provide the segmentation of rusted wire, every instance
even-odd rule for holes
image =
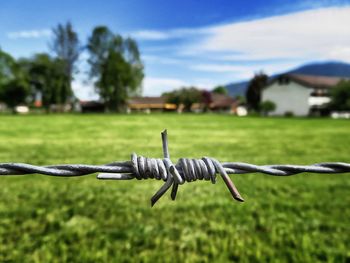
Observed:
[[[192,182],[198,180],[205,180],[210,181],[215,185],[217,174],[220,174],[233,198],[238,201],[244,201],[228,174],[262,173],[275,176],[289,176],[305,172],[312,173],[346,173],[350,172],[350,163],[336,162],[319,163],[311,165],[257,165],[245,163],[233,162],[227,162],[221,163],[214,158],[206,157],[199,159],[180,158],[176,164],[172,164],[168,147],[167,132],[166,130],[161,133],[163,146],[163,159],[149,158],[132,154],[131,161],[119,162],[115,162],[103,165],[68,164],[45,166],[39,166],[22,163],[0,163],[0,175],[16,175],[39,174],[62,177],[69,177],[82,176],[94,173],[99,173],[96,178],[104,180],[125,180],[136,179],[140,180],[151,179],[161,180],[165,181],[164,185],[157,191],[151,199],[152,207],[172,186],[171,197],[175,201],[178,187],[186,182]]]

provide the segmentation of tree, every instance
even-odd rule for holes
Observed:
[[[81,50],[81,48],[77,32],[75,32],[72,25],[69,21],[65,24],[58,24],[52,31],[54,37],[50,46],[52,51],[54,52],[62,65],[64,69],[64,73],[66,74],[67,78],[68,85],[66,85],[67,91],[66,92],[72,94],[71,89],[71,82],[73,78],[73,74],[75,69],[76,69],[75,65],[79,57]]]
[[[212,94],[211,92],[207,90],[204,90],[201,92],[202,102],[204,104],[204,108],[203,110],[204,112],[208,112],[210,110],[210,106],[213,101]]]
[[[214,88],[212,92],[214,93],[226,95],[228,94],[227,88],[224,86],[218,86]]]
[[[346,81],[344,80],[340,82],[331,90],[331,96],[330,109],[334,110],[343,111],[350,111],[350,80]]]
[[[120,111],[124,109],[128,97],[134,95],[141,94],[141,84],[144,76],[143,71],[143,66],[137,44],[133,39],[129,38],[124,39],[121,35],[115,34],[106,27],[104,25],[94,28],[91,36],[89,38],[87,48],[89,52],[89,57],[88,62],[90,65],[90,77],[95,80],[96,89],[100,96],[106,104],[107,108],[111,111]]]
[[[246,97],[241,95],[237,95],[235,98],[239,104],[246,104]]]
[[[14,58],[12,58],[12,56],[5,52],[0,49],[0,87],[5,84],[9,81],[15,78],[16,64],[16,62]]]
[[[261,100],[261,94],[263,89],[267,84],[268,80],[268,76],[262,72],[256,74],[250,82],[246,93],[246,97],[248,109],[258,112],[260,110],[259,108]]]
[[[270,112],[274,111],[276,108],[276,104],[273,102],[269,100],[265,100],[267,101],[262,102],[259,107],[262,112],[263,112],[264,116],[267,116],[269,113]]]
[[[58,58],[53,58],[45,53],[36,54],[33,58],[20,61],[22,66],[27,71],[28,77],[33,89],[32,92],[33,93],[41,92],[41,97],[42,103],[45,109],[49,111],[51,104],[65,104],[73,94],[68,84],[69,82],[69,78],[66,74],[64,66],[66,62]]]
[[[103,26],[95,27],[91,35],[88,40],[87,49],[89,53],[88,63],[90,64],[90,77],[95,78],[99,78],[101,74],[102,68],[101,70],[102,65],[107,58],[109,53],[109,50],[112,49],[112,46],[114,35],[107,27]]]
[[[108,56],[105,62],[101,66],[101,75],[100,79],[97,83],[97,87],[102,87],[100,90],[100,95],[104,98],[107,108],[111,111],[122,111],[123,107],[126,103],[126,98],[128,97],[127,90],[128,86],[132,80],[132,70],[130,64],[127,63],[119,52],[111,51]]]
[[[28,94],[29,89],[27,83],[19,78],[17,80],[17,78],[12,80],[7,83],[2,87],[0,97],[7,105],[9,107],[13,109],[18,105],[25,102]]]
[[[167,102],[175,104],[178,106],[181,104],[185,105],[184,106],[184,111],[191,111],[191,108],[194,103],[197,103],[202,101],[202,92],[194,87],[191,87],[187,88],[185,87],[178,90],[175,90],[171,92],[165,93],[161,96],[165,96],[167,98]]]
[[[28,95],[28,84],[25,72],[21,68],[17,62],[8,54],[0,49],[0,100],[7,104],[12,109],[19,104],[24,103]]]

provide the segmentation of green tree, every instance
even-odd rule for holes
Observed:
[[[15,60],[12,56],[5,52],[0,49],[0,86],[5,84],[9,81],[15,78],[16,61]]]
[[[259,112],[259,108],[261,100],[261,96],[263,88],[267,85],[268,81],[268,76],[262,72],[260,72],[253,77],[248,86],[248,88],[246,94],[246,98],[248,109],[258,112]]]
[[[246,97],[245,96],[238,95],[234,98],[238,101],[239,104],[246,104]]]
[[[68,87],[69,79],[65,72],[65,61],[58,58],[53,58],[44,52],[40,54],[36,54],[33,58],[20,61],[22,66],[27,71],[28,77],[32,87],[32,93],[41,92],[41,97],[42,103],[45,109],[49,111],[51,104],[65,104],[72,95],[72,90]]]
[[[79,57],[80,53],[82,49],[79,40],[77,32],[75,32],[72,25],[69,21],[65,24],[59,24],[52,30],[53,34],[53,39],[50,45],[51,50],[54,52],[57,57],[61,62],[62,66],[67,77],[67,85],[64,86],[68,89],[64,93],[74,94],[71,91],[71,83],[73,79],[73,74],[76,69],[76,63]],[[63,98],[60,99],[63,100]]]
[[[143,72],[143,66],[137,44],[133,39],[129,38],[124,39],[123,37],[110,31],[106,26],[99,26],[94,29],[91,36],[89,38],[87,48],[89,52],[89,57],[88,61],[90,65],[90,77],[95,80],[96,89],[100,96],[104,101],[109,111],[120,111],[124,109],[128,97],[142,93],[141,92],[141,86],[144,75]]]
[[[99,26],[94,28],[92,34],[88,40],[87,49],[89,53],[88,63],[90,64],[90,77],[95,78],[99,78],[101,74],[102,70],[101,68],[103,63],[108,59],[109,50],[113,49],[112,44],[115,36],[107,27],[103,26]]]
[[[27,77],[25,73],[21,68],[17,62],[8,54],[0,49],[0,100],[7,104],[12,109],[19,104],[24,103],[28,95],[29,88],[28,87],[28,82]]]
[[[189,87],[187,88],[185,87],[180,89],[172,91],[172,92],[165,93],[161,96],[163,96],[167,98],[167,102],[175,104],[178,106],[181,104],[185,105],[184,106],[184,111],[188,111],[187,112],[191,111],[191,108],[194,103],[197,103],[202,102],[202,92],[196,88],[194,87]]]
[[[101,97],[103,97],[107,107],[111,111],[120,111],[124,110],[123,108],[126,103],[128,89],[126,88],[132,80],[132,76],[131,67],[118,52],[112,51],[108,54],[107,60],[101,65],[101,76],[97,84],[98,87],[101,87],[100,92]]]
[[[26,102],[26,99],[29,93],[29,88],[27,83],[24,79],[16,78],[8,82],[2,87],[1,92],[0,98],[7,104],[7,106],[14,110],[14,108],[18,105]]]
[[[228,93],[227,88],[224,86],[218,86],[214,88],[212,92],[214,93],[227,95]]]
[[[340,82],[331,90],[331,98],[330,107],[332,110],[345,111],[350,111],[350,80],[346,81],[344,80]]]
[[[264,115],[265,116],[267,116],[269,113],[270,112],[274,111],[276,108],[276,104],[273,102],[269,100],[267,100],[261,103],[259,109],[260,107],[260,109]]]

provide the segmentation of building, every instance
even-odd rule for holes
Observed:
[[[275,111],[271,112],[271,115],[286,115],[288,114],[297,116],[318,115],[323,115],[327,114],[327,104],[330,100],[330,90],[342,80],[342,78],[336,77],[317,76],[297,74],[282,74],[272,79],[272,80],[262,92],[262,101],[271,101],[275,103],[276,107]]]
[[[131,111],[149,112],[162,111],[174,111],[183,112],[183,105],[176,106],[178,105],[172,103],[168,103],[166,97],[134,97],[129,100],[128,105],[128,110]],[[196,112],[202,112],[207,110],[212,111],[234,113],[237,106],[237,101],[228,95],[212,93],[208,92],[209,96],[206,102],[194,103],[191,108],[191,111]]]
[[[133,97],[128,100],[127,105],[127,112],[143,112],[147,113],[154,112],[160,112],[173,111],[182,112],[184,107],[183,105],[176,105],[176,104],[167,102],[167,98],[162,96],[158,97]],[[236,100],[231,97],[227,95],[221,94],[217,94],[208,92],[209,96],[206,102],[194,103],[191,108],[191,111],[196,112],[210,111],[223,112],[234,113],[238,105]],[[105,106],[103,102],[99,101],[79,101],[79,108],[82,113],[105,112]]]
[[[98,113],[105,112],[105,105],[101,101],[97,101],[93,100],[91,101],[80,101],[79,104],[78,111],[80,111],[83,113]]]
[[[238,105],[238,101],[234,99],[230,96],[223,94],[211,93],[211,99],[210,108],[212,111],[216,111],[232,113],[235,112]]]
[[[166,102],[166,98],[162,97],[132,97],[128,102],[128,110],[131,111],[147,112],[156,111],[173,111],[177,110],[177,108],[176,104],[168,103]]]
[[[211,92],[207,92],[203,97],[203,101],[199,103],[194,103],[190,109],[194,112],[203,112],[208,111],[212,112],[231,113],[236,113],[236,109],[238,105],[238,101],[228,95],[224,94],[220,94]]]

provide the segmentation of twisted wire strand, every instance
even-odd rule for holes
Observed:
[[[305,172],[312,173],[325,173],[329,174],[350,172],[350,163],[338,162],[330,162],[318,163],[311,165],[256,165],[247,163],[235,162],[225,162],[221,163],[214,158],[206,157],[199,159],[180,158],[176,164],[172,164],[168,148],[167,133],[166,130],[162,132],[163,152],[163,158],[150,158],[139,156],[134,153],[131,156],[131,161],[119,162],[115,162],[103,165],[69,164],[43,166],[39,166],[22,163],[0,163],[0,175],[16,175],[39,174],[62,177],[71,177],[88,175],[95,173],[99,173],[97,178],[104,180],[128,180],[133,179],[142,180],[151,179],[162,180],[166,183],[157,191],[151,199],[152,207],[172,186],[171,197],[174,201],[177,194],[178,187],[186,182],[193,182],[199,180],[211,181],[215,185],[218,173],[224,181],[233,198],[240,202],[244,201],[228,174],[262,173],[274,176],[289,176]]]
[[[110,175],[109,179],[121,180],[138,178],[134,173],[133,167],[130,161],[118,162],[102,165],[71,164],[67,164],[46,166],[39,166],[22,163],[0,163],[0,175],[16,175],[39,174],[52,176],[65,177],[83,176],[95,173],[104,173],[99,176],[99,179],[107,179],[108,175]],[[309,173],[325,173],[329,174],[342,173],[350,173],[350,163],[338,162],[332,162],[318,163],[310,165],[292,165],[288,164],[284,165],[256,165],[247,163],[235,162],[226,162],[221,163],[227,174],[261,173],[274,176],[288,176],[306,172]],[[194,159],[180,158],[190,162]],[[148,177],[140,179],[147,179],[152,178],[159,179],[156,177]],[[181,170],[182,169],[180,165],[176,164],[176,167]],[[204,179],[198,178],[196,180],[202,180]],[[155,159],[158,161],[163,159]]]

